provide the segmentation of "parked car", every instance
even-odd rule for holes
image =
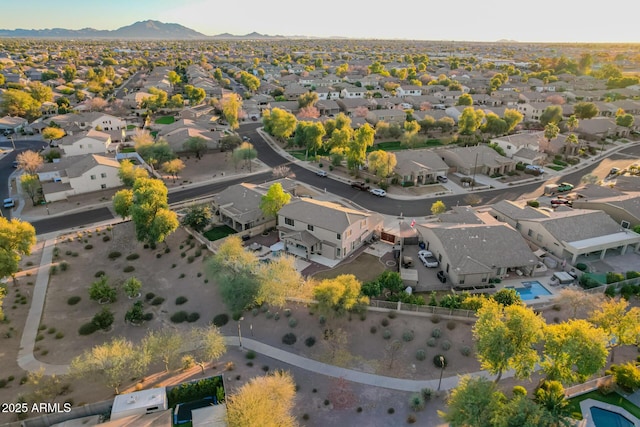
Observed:
[[[366,191],[370,190],[370,186],[368,185],[364,182],[360,181],[355,181],[351,183],[351,187],[358,189],[362,191]]]
[[[442,282],[440,283],[446,283],[447,281],[446,273],[444,271],[440,270],[437,274],[437,278]]]
[[[564,192],[571,191],[574,187],[573,185],[569,183],[564,182],[560,184],[557,189],[558,192]]]
[[[16,160],[15,159],[12,163],[12,167],[14,168],[18,168],[19,164],[20,163]]]
[[[318,170],[317,172],[316,170],[316,175],[322,177],[327,177],[328,175],[326,171],[322,170]]]
[[[386,191],[381,189],[373,189],[369,191],[374,195],[380,197],[385,197],[386,195]]]
[[[552,206],[557,206],[562,205],[571,206],[572,204],[571,200],[563,199],[552,199],[550,202]]]
[[[543,175],[544,171],[543,167],[536,165],[528,165],[525,167],[525,171],[533,171]]]
[[[3,200],[3,207],[6,208],[11,208],[15,207],[15,201],[11,198],[7,198]]]
[[[439,175],[436,177],[437,181],[438,181],[442,183],[446,183],[448,182],[448,178],[445,176],[441,176]]]
[[[418,253],[418,257],[424,266],[430,268],[435,268],[439,266],[439,263],[437,259],[433,256],[432,252],[431,252],[427,250],[420,250]]]

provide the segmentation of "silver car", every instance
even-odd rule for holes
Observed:
[[[418,253],[418,257],[425,267],[431,268],[435,268],[439,266],[439,263],[437,259],[433,256],[432,252],[431,252],[427,250],[420,250]]]

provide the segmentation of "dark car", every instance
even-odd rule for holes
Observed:
[[[550,202],[552,206],[558,206],[560,205],[571,206],[572,204],[573,203],[569,200],[565,199],[552,199]]]
[[[351,187],[358,189],[362,191],[368,191],[370,188],[371,187],[364,182],[360,181],[355,181],[351,183]]]
[[[437,272],[437,278],[442,282],[440,283],[445,283],[447,282],[447,278],[445,272],[441,270]]]

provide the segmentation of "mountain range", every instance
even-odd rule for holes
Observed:
[[[179,24],[162,22],[151,20],[145,20],[113,30],[98,30],[91,28],[86,28],[74,30],[60,28],[44,29],[18,29],[12,30],[0,29],[0,37],[23,38],[47,38],[70,39],[142,39],[165,40],[186,40],[209,39],[261,39],[284,38],[283,36],[274,36],[264,35],[254,32],[244,35],[234,35],[226,33],[213,36],[208,36]]]

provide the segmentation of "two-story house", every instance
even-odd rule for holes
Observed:
[[[63,151],[66,156],[75,156],[91,154],[104,154],[110,151],[111,136],[107,133],[91,129],[86,132],[79,134],[66,136],[58,141],[57,144]]]

